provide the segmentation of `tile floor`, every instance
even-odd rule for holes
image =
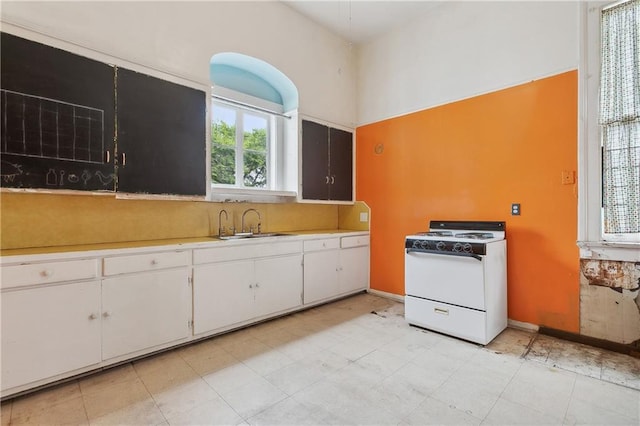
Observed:
[[[403,304],[367,294],[360,295],[157,355],[2,403],[2,424],[28,424],[187,425],[205,424],[294,425],[426,425],[430,424],[537,425],[567,424],[640,425],[640,360],[626,356],[514,329],[507,329],[489,345],[484,347],[409,326],[403,321]]]

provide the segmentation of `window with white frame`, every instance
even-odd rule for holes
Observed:
[[[221,185],[239,188],[259,188],[274,189],[274,175],[272,171],[274,167],[270,154],[276,150],[275,144],[277,140],[278,122],[276,115],[251,110],[213,99],[212,103],[211,136],[211,176],[213,185]]]
[[[581,253],[588,256],[591,250],[596,250],[601,254],[609,250],[610,258],[617,257],[621,260],[640,258],[636,247],[640,242],[640,8],[640,0],[628,0],[617,2],[590,2],[584,4],[581,85],[581,94],[583,98],[582,123],[579,150],[580,177],[579,186],[579,245],[587,251]],[[634,253],[624,251],[630,247]]]
[[[610,239],[636,239],[640,233],[640,0],[629,0],[603,9],[601,13],[601,51],[600,92],[599,101],[602,150],[602,204],[603,208],[602,221],[603,234]]]

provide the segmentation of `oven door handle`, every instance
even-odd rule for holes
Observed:
[[[466,257],[473,258],[479,261],[482,261],[482,257],[479,255],[471,253],[457,252],[444,252],[435,250],[421,249],[411,248],[407,248],[406,251],[407,255],[411,252],[425,253],[432,254],[451,256]]]

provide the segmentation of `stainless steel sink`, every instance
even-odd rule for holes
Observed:
[[[291,236],[294,234],[284,233],[262,233],[258,234],[246,233],[237,233],[237,234],[225,236],[217,236],[218,239],[223,240],[230,240],[247,239],[262,238],[266,237],[287,236]]]
[[[282,233],[261,233],[259,234],[254,234],[249,237],[252,238],[271,237],[280,236],[292,236],[292,234]]]

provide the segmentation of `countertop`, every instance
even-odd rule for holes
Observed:
[[[280,232],[284,234],[288,234],[292,236],[271,237],[251,239],[227,240],[221,240],[214,236],[191,237],[181,238],[134,241],[101,243],[97,244],[84,244],[76,245],[11,249],[0,250],[0,258],[7,261],[9,257],[54,254],[68,254],[76,258],[80,253],[89,255],[97,251],[103,252],[118,251],[129,249],[149,249],[153,251],[170,247],[178,249],[182,248],[186,249],[199,248],[213,244],[259,243],[271,241],[278,238],[285,238],[289,240],[295,238],[305,239],[311,236],[318,236],[338,234],[365,235],[370,231],[361,231],[342,229],[328,229],[324,230],[305,230]]]

